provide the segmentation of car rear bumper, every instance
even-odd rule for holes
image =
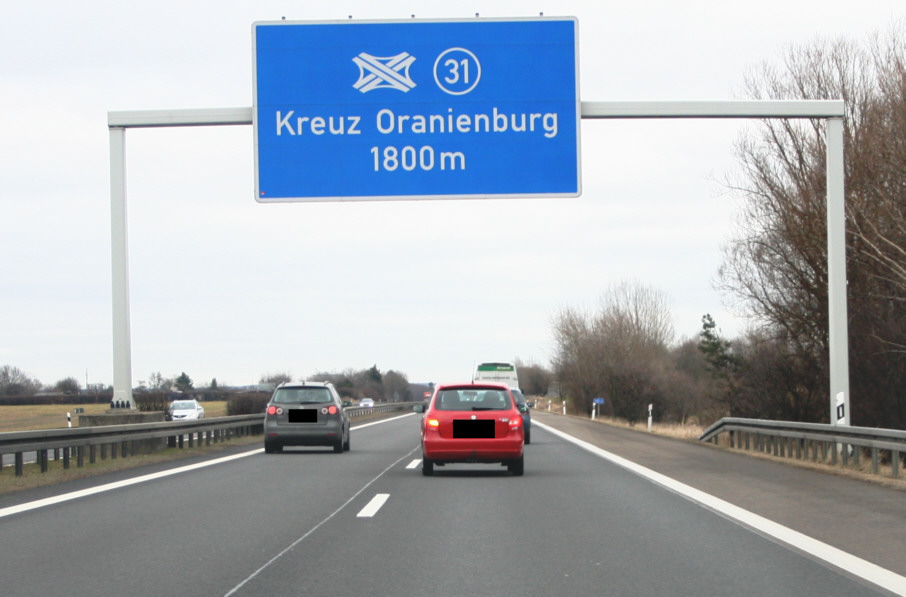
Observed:
[[[343,434],[342,423],[338,421],[333,421],[326,424],[278,424],[265,422],[264,433],[266,442],[282,446],[332,446],[341,440]]]
[[[477,440],[463,440],[436,438],[425,439],[422,443],[423,456],[437,463],[474,462],[502,462],[517,459],[523,455],[523,437],[515,437],[511,439]]]

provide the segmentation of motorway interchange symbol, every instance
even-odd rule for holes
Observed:
[[[416,87],[416,83],[409,74],[410,67],[416,61],[416,57],[404,51],[394,56],[380,57],[361,52],[351,60],[359,67],[359,78],[352,86],[363,94],[376,89],[395,89],[405,93]],[[434,64],[434,79],[439,88],[449,95],[463,95],[473,90],[477,85],[481,76],[481,66],[475,54],[464,48],[450,48],[439,54]]]
[[[353,87],[363,93],[382,88],[391,88],[406,92],[415,87],[416,83],[409,77],[409,69],[416,59],[415,57],[406,52],[390,57],[377,57],[363,52],[351,60],[359,67],[359,78]]]

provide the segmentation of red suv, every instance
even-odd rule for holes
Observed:
[[[448,463],[500,463],[516,476],[521,476],[524,471],[523,457],[524,435],[523,418],[508,387],[502,384],[478,384],[440,385],[436,389],[422,419],[421,425],[422,431],[421,443],[423,456],[422,467],[423,476],[433,475],[435,466],[442,466]]]

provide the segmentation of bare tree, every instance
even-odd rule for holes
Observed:
[[[148,388],[151,392],[168,392],[174,386],[174,379],[165,377],[159,372],[154,372],[149,375]]]
[[[73,377],[67,377],[56,382],[54,389],[65,394],[80,394],[81,387],[78,380]]]
[[[633,423],[641,419],[647,411],[647,404],[661,401],[668,373],[672,368],[669,363],[667,345],[673,335],[668,302],[664,294],[634,282],[624,282],[610,288],[604,295],[599,312],[587,315],[569,308],[561,312],[555,324],[555,337],[558,349],[554,362],[558,379],[567,389],[578,412],[589,412],[594,397],[606,397],[615,414]]]
[[[383,389],[383,395],[387,400],[395,402],[408,401],[412,400],[409,388],[409,382],[406,375],[389,369],[382,377]]]
[[[671,350],[671,356],[675,369],[668,380],[670,391],[664,405],[664,417],[684,425],[693,420],[701,424],[709,424],[725,414],[724,407],[719,403],[714,390],[713,378],[703,355],[696,340],[687,340]]]
[[[272,384],[275,386],[292,381],[293,377],[289,372],[269,372],[262,375],[259,380],[259,384]]]
[[[861,191],[867,199],[855,209],[850,210],[851,233],[862,246],[865,258],[877,265],[876,275],[902,292],[906,291],[906,176],[902,173],[906,161],[906,54],[906,38],[895,34],[884,40],[874,39],[871,49],[873,62],[878,71],[877,83],[879,93],[863,106],[860,134],[860,150],[851,163],[852,179],[870,181]]]
[[[736,345],[743,354],[736,379],[735,416],[798,421],[816,421],[826,414],[828,406],[827,395],[814,389],[823,387],[819,380],[826,370],[813,353],[798,351],[796,346],[779,339],[752,332],[742,341],[737,341]]]
[[[9,365],[0,366],[0,395],[12,396],[23,395],[32,395],[39,391],[41,387],[41,383],[36,379],[31,378],[18,368]]]
[[[906,426],[906,368],[898,350],[906,344],[906,322],[901,314],[906,295],[906,171],[906,47],[902,28],[894,28],[886,38],[875,36],[864,47],[847,40],[821,41],[788,50],[780,68],[767,64],[747,79],[746,96],[761,99],[845,99],[845,138],[848,296],[850,319],[850,381],[853,399],[853,424]],[[738,153],[744,180],[733,185],[747,199],[739,220],[737,237],[727,245],[720,277],[723,288],[735,296],[759,325],[761,335],[803,363],[817,362],[822,370],[815,376],[808,367],[800,370],[810,395],[827,395],[828,325],[824,123],[820,121],[769,120],[738,142]],[[821,413],[810,408],[800,411],[826,420],[826,406]]]
[[[602,390],[601,371],[600,365],[602,358],[598,339],[593,330],[591,316],[571,308],[566,308],[556,317],[554,331],[557,352],[553,362],[556,375],[561,387],[572,400],[577,410],[586,411],[595,396]]]
[[[553,378],[551,371],[540,365],[533,363],[529,365],[523,364],[517,359],[515,364],[521,389],[527,395],[538,396],[542,396],[546,395]]]

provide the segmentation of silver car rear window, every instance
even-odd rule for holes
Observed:
[[[271,402],[283,404],[315,404],[332,402],[332,398],[331,394],[327,388],[317,387],[303,387],[299,388],[281,388],[277,389]]]

